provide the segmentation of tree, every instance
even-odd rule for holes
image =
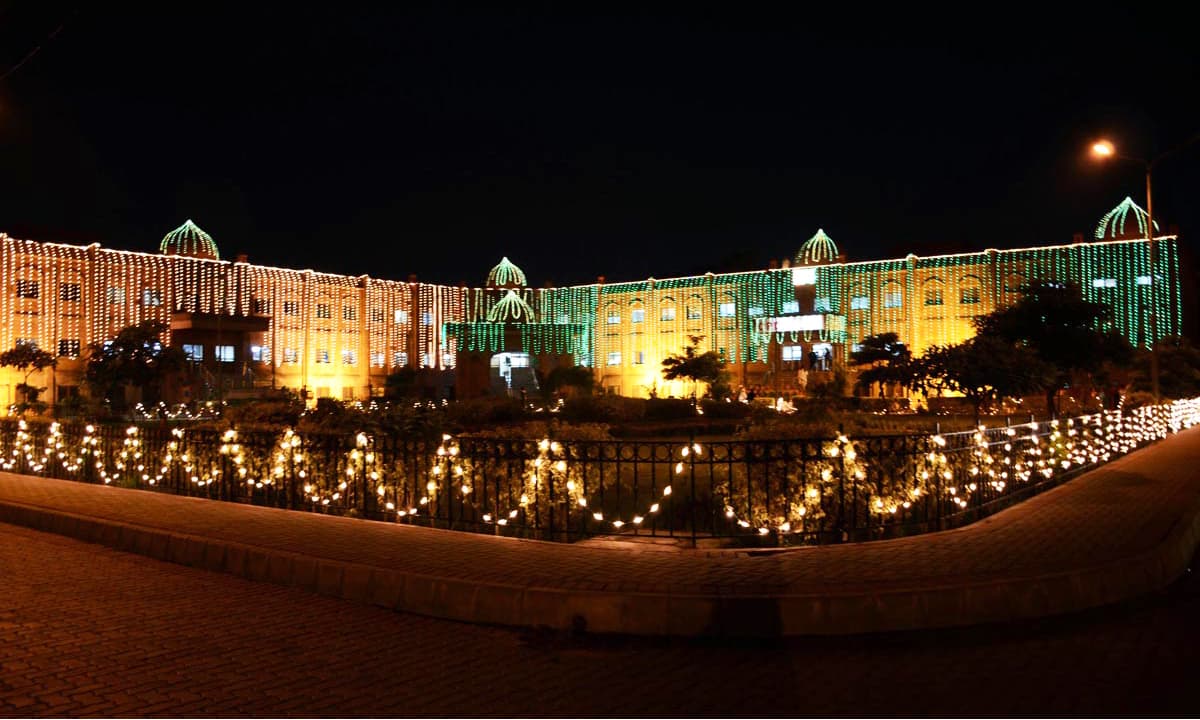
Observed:
[[[957,345],[935,346],[928,349],[916,363],[915,384],[924,391],[948,391],[960,393],[972,403],[976,424],[978,424],[981,410],[1004,397],[1020,396],[1041,386],[1054,371],[1036,358],[1024,358],[1013,344],[994,336],[980,335]]]
[[[97,394],[112,403],[115,409],[124,410],[124,388],[128,386],[157,390],[171,373],[182,371],[186,366],[186,357],[180,349],[163,345],[160,338],[167,328],[163,321],[150,320],[121,329],[113,340],[89,346],[85,380]]]
[[[56,366],[57,361],[54,356],[38,347],[34,342],[20,342],[11,349],[0,354],[0,366],[12,367],[23,374],[23,382],[17,385],[17,390],[23,393],[27,404],[32,404],[37,402],[38,395],[43,388],[34,387],[29,382],[30,377],[33,373]]]
[[[1200,351],[1186,338],[1178,336],[1161,338],[1154,346],[1153,352],[1158,354],[1160,373],[1160,395],[1165,398],[1174,399],[1193,397],[1200,395]],[[1131,388],[1136,391],[1150,393],[1151,389],[1150,370],[1151,359],[1149,350],[1138,350],[1133,364],[1134,372]]]
[[[851,352],[851,363],[856,366],[869,366],[859,372],[855,384],[856,391],[869,396],[874,383],[880,383],[881,395],[885,386],[897,384],[907,388],[913,385],[915,368],[910,349],[900,341],[897,333],[889,332],[863,338],[858,349]]]
[[[729,393],[729,375],[722,358],[716,351],[698,352],[703,336],[689,335],[690,345],[684,348],[683,354],[671,355],[662,361],[664,379],[669,380],[685,379],[693,382],[693,398],[696,394],[695,384],[702,382],[709,386],[708,394],[718,399]]]
[[[415,369],[408,367],[403,367],[392,372],[385,378],[385,397],[391,400],[402,400],[417,397],[419,393],[417,373]]]
[[[590,395],[593,390],[595,380],[594,375],[590,368],[585,366],[573,366],[569,367],[557,366],[551,370],[545,375],[541,385],[543,392],[547,397],[551,397],[560,390],[567,388],[574,388],[581,394]]]
[[[1039,389],[1045,393],[1048,412],[1056,412],[1055,399],[1060,389],[1068,384],[1073,375],[1083,374],[1092,376],[1103,371],[1106,366],[1128,365],[1132,359],[1132,348],[1124,337],[1114,330],[1102,329],[1110,323],[1112,311],[1107,305],[1085,300],[1077,286],[1053,282],[1036,282],[1027,287],[1023,296],[1018,302],[975,320],[978,335],[995,337],[1014,345],[1023,361],[1039,360],[1042,368],[1051,370],[1040,375]]]

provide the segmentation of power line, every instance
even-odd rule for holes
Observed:
[[[55,38],[65,27],[67,23],[76,13],[78,9],[76,8],[71,14],[50,33],[47,36],[43,41],[31,50],[14,65],[0,75],[0,84],[27,63],[47,44]]]

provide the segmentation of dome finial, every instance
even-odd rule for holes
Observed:
[[[486,286],[493,288],[525,287],[527,283],[525,274],[505,256],[496,266],[492,268],[487,277]]]
[[[1148,213],[1136,204],[1131,197],[1126,196],[1124,200],[1101,218],[1095,233],[1096,240],[1112,240],[1146,238],[1147,234]],[[1126,222],[1131,212],[1136,220],[1137,230],[1135,234],[1132,228],[1126,230]],[[1154,229],[1156,233],[1159,228],[1158,223],[1154,222]]]
[[[167,255],[177,255],[215,260],[220,260],[218,248],[210,235],[198,227],[191,219],[187,219],[183,224],[165,235],[160,244],[160,252]]]
[[[812,265],[836,262],[838,258],[838,249],[833,240],[819,227],[817,232],[801,246],[795,257],[794,264],[799,265]]]

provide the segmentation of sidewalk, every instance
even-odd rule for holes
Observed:
[[[1200,430],[1196,427],[1123,458],[978,523],[952,531],[891,541],[797,549],[758,555],[742,551],[672,552],[537,542],[364,521],[0,473],[0,521],[50,531],[165,560],[431,616],[480,623],[651,635],[764,636],[853,633],[960,625],[1069,612],[1126,599],[1164,587],[1183,572],[1200,537]]]

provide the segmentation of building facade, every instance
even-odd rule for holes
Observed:
[[[623,395],[685,395],[689,389],[661,380],[661,361],[697,340],[701,350],[715,350],[727,360],[735,383],[786,386],[801,364],[840,362],[867,335],[894,331],[917,354],[932,345],[958,342],[973,335],[972,319],[1013,302],[1031,280],[1079,284],[1087,298],[1113,307],[1113,326],[1138,347],[1181,331],[1182,305],[1177,237],[1157,233],[1148,241],[1145,212],[1128,198],[1101,220],[1094,241],[1017,249],[848,263],[830,238],[820,230],[793,257],[765,270],[629,282],[534,288],[506,257],[479,287],[451,286],[271,267],[221,259],[216,243],[190,221],[164,237],[157,254],[21,240],[0,234],[0,349],[31,342],[58,355],[58,367],[33,380],[58,400],[79,392],[87,348],[142,320],[160,320],[169,326],[164,341],[182,348],[195,365],[194,378],[177,400],[251,397],[270,387],[304,390],[309,398],[364,399],[381,393],[389,374],[405,367],[417,370],[435,392],[469,396],[527,391],[553,366],[583,365],[592,368],[599,387]],[[0,367],[0,408],[15,402],[16,371]]]

